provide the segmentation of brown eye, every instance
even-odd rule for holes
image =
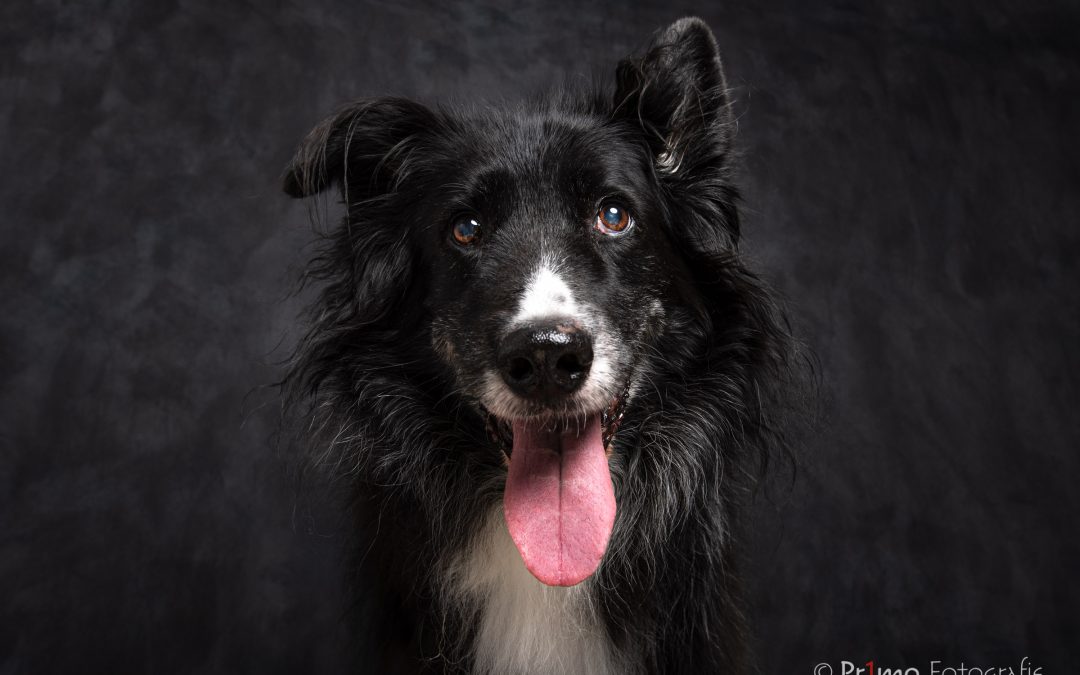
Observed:
[[[617,202],[605,202],[600,208],[596,217],[595,228],[602,233],[611,236],[621,236],[632,228],[634,221],[628,209]]]
[[[452,233],[455,241],[459,244],[465,246],[469,246],[478,243],[482,229],[476,219],[470,218],[464,218],[455,223]]]

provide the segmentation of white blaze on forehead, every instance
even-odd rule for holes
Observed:
[[[577,308],[570,288],[551,265],[544,263],[539,266],[530,279],[518,306],[513,322],[518,323],[534,319],[555,316],[575,316]]]

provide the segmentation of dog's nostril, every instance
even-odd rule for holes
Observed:
[[[558,356],[553,365],[550,377],[553,383],[560,389],[566,392],[571,392],[578,388],[586,378],[592,359],[591,349],[587,343],[579,343],[575,342],[566,346],[567,351]]]
[[[556,370],[572,375],[577,375],[585,370],[584,366],[581,364],[577,355],[572,353],[568,353],[561,356],[558,360],[555,365]]]
[[[531,360],[521,357],[511,359],[507,371],[507,375],[512,379],[519,382],[523,382],[533,376],[535,370]]]

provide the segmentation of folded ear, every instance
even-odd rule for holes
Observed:
[[[399,177],[410,150],[422,134],[436,125],[435,115],[423,105],[403,98],[384,97],[359,101],[344,108],[315,127],[302,142],[284,175],[283,188],[292,197],[300,198],[319,193],[337,183],[347,201],[361,200],[388,190]]]
[[[657,34],[643,56],[622,60],[617,68],[613,115],[640,128],[652,153],[658,176],[673,193],[680,195],[704,222],[682,226],[693,245],[710,250],[731,245],[738,239],[738,221],[735,206],[736,190],[728,179],[734,125],[724,76],[716,42],[708,26],[700,18],[682,18]]]

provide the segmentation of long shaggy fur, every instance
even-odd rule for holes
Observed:
[[[311,132],[286,175],[286,191],[300,197],[338,184],[347,210],[342,223],[327,233],[304,278],[318,290],[283,384],[316,467],[349,486],[372,582],[389,591],[404,619],[387,627],[388,648],[417,654],[418,663],[436,672],[499,671],[473,648],[492,581],[467,577],[467,557],[484,546],[501,503],[507,468],[488,435],[468,383],[439,354],[438,321],[426,307],[425,259],[409,236],[417,195],[440,190],[447,177],[428,172],[441,149],[432,139],[470,134],[470,124],[509,129],[522,118],[557,118],[573,125],[608,125],[651,160],[655,207],[667,224],[680,267],[679,303],[666,303],[663,324],[635,345],[641,351],[630,398],[610,463],[619,512],[606,555],[595,576],[576,590],[574,610],[586,626],[599,626],[612,669],[636,673],[740,673],[747,669],[745,612],[737,575],[738,513],[770,459],[786,452],[783,417],[794,381],[794,344],[771,292],[745,265],[738,248],[737,190],[732,180],[733,119],[712,36],[701,22],[685,19],[658,35],[648,53],[619,64],[614,90],[560,96],[518,110],[433,110],[404,99],[372,99],[347,107]],[[537,650],[534,672],[551,672]],[[399,657],[389,655],[385,668],[400,667]]]

